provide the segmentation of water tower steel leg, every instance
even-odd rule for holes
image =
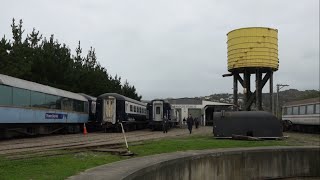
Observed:
[[[259,70],[257,69],[255,73],[256,77],[256,82],[255,80],[256,86],[256,92],[255,90],[256,94],[255,92],[256,98],[256,102],[255,102],[257,110],[260,108],[258,108],[259,106]]]
[[[270,94],[269,92],[270,100],[269,98],[270,102],[270,112],[273,113],[273,108],[274,110],[273,103],[273,72],[271,69],[269,73],[270,73],[270,81],[269,79],[270,86],[269,84],[270,88],[269,86],[270,90]]]
[[[241,77],[237,71],[235,74],[234,72],[234,75],[239,82],[244,89],[244,82],[242,78]]]
[[[256,71],[256,95],[255,93],[256,97],[256,106],[257,110],[263,110],[262,107],[262,87],[263,89],[262,84],[262,74],[258,68]]]
[[[278,83],[277,85],[277,90],[276,103],[275,107],[276,111],[276,117],[279,118],[279,91],[280,89]]]
[[[238,110],[238,83],[237,76],[235,75],[233,75],[233,101],[235,110]],[[236,72],[235,72],[235,73],[239,74]]]
[[[244,73],[244,87],[245,91],[244,89],[245,103],[245,109],[246,111],[250,111],[251,109],[251,104],[248,103],[250,103],[249,101],[251,93],[250,88],[250,76],[251,76],[250,72],[246,71]]]
[[[259,74],[260,80],[259,85],[260,89],[259,96],[259,107],[260,109],[258,110],[264,110],[262,106],[262,91],[265,84],[263,84],[262,77],[263,77],[263,73],[261,71]]]

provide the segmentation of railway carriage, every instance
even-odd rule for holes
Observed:
[[[75,132],[79,132],[80,128],[80,125],[88,121],[88,100],[81,95],[63,90],[36,83],[24,80],[1,74],[0,75],[0,137],[11,137],[23,135],[28,135],[49,134],[60,131]]]
[[[313,98],[311,99],[307,99],[298,101],[290,102],[286,104],[282,107],[282,113],[283,111],[282,120],[286,131],[287,130],[291,129],[297,131],[309,132],[313,132],[320,133],[320,98]]]
[[[119,124],[121,121],[127,131],[133,129],[138,129],[146,127],[147,123],[146,119],[147,115],[146,107],[146,103],[141,102],[124,96],[116,93],[106,93],[97,97],[97,120],[103,127],[106,131],[112,129],[119,130]]]
[[[154,99],[156,100],[153,100],[149,103],[148,104],[149,127],[153,130],[160,129],[162,129],[162,124],[164,119],[168,119],[169,125],[169,127],[175,126],[176,120],[174,117],[173,109],[171,107],[170,103],[167,102],[163,100],[158,99]]]
[[[96,102],[97,98],[89,95],[88,94],[80,93],[78,93],[87,99],[88,103],[88,113],[89,115],[88,122],[95,123],[96,121]]]

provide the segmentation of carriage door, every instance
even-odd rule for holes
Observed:
[[[104,108],[105,115],[104,113],[105,119],[104,117],[105,122],[109,122],[113,124],[117,123],[116,122],[116,99],[113,97],[108,97],[108,98],[104,100],[104,104],[105,110]]]
[[[153,104],[153,111],[154,121],[162,121],[163,113],[163,103],[160,101],[155,101]]]

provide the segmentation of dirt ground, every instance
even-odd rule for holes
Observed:
[[[76,149],[93,147],[106,146],[113,146],[117,144],[124,144],[124,138],[122,133],[108,133],[96,132],[90,133],[90,131],[87,135],[79,134],[55,135],[39,137],[6,140],[0,141],[0,155],[15,154],[19,153],[21,154],[29,152],[37,152],[51,150],[55,150]],[[134,142],[154,139],[176,137],[189,136],[189,131],[185,128],[174,128],[170,129],[168,133],[164,133],[161,131],[152,131],[148,129],[128,132],[126,133],[126,137],[128,142]],[[212,135],[212,127],[202,127],[198,129],[194,129],[192,135]]]
[[[90,133],[90,131],[87,135],[79,134],[55,135],[40,137],[17,139],[6,140],[0,141],[0,155],[24,154],[33,153],[38,153],[50,151],[54,150],[79,149],[104,146],[109,147],[114,146],[118,144],[124,144],[124,139],[122,133],[106,133],[98,132]],[[178,128],[170,129],[168,133],[165,134],[160,131],[152,131],[147,129],[129,132],[126,133],[126,135],[128,142],[137,142],[147,140],[163,138],[179,137],[190,136],[189,131],[185,128]],[[313,145],[320,146],[320,134],[309,134],[290,132],[285,132],[284,135],[286,138],[284,140],[287,145],[299,145],[306,146]],[[208,126],[209,127],[201,127],[198,129],[193,129],[192,135],[202,135],[213,136],[213,132],[212,127]]]
[[[320,146],[320,134],[310,134],[294,132],[284,132],[284,136],[288,136],[289,137],[285,139],[286,142],[291,145],[296,145],[301,146],[299,145],[306,146]]]

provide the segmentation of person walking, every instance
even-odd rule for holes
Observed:
[[[168,119],[165,117],[163,120],[163,133],[167,133],[168,131]]]
[[[195,125],[196,129],[198,129],[199,123],[199,122],[198,118],[194,118],[196,119],[193,121],[195,121]]]
[[[205,126],[204,123],[204,115],[201,115],[201,120],[200,125]]]
[[[187,119],[187,120],[188,129],[191,135],[192,132],[192,128],[194,121],[190,113],[189,116]]]

